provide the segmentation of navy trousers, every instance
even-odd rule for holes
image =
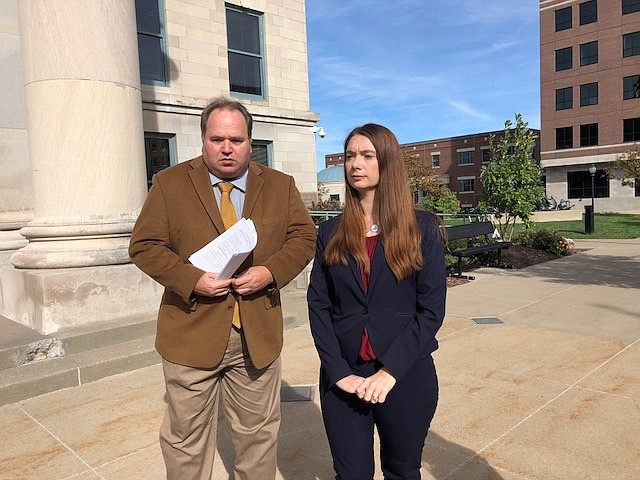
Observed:
[[[336,473],[336,480],[372,480],[374,475],[374,424],[377,429],[380,439],[380,460],[385,480],[419,480],[423,447],[431,421],[435,412],[438,398],[438,383],[432,356],[418,360],[405,376],[400,379],[389,393],[384,403],[372,404],[362,401],[354,394],[346,393],[334,385],[330,386],[323,371],[320,376],[320,389],[322,414]],[[368,362],[360,365],[355,373],[367,377],[383,366],[376,362]]]

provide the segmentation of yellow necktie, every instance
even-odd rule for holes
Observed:
[[[221,214],[225,228],[228,229],[238,221],[235,209],[231,200],[230,193],[233,188],[233,184],[226,182],[221,182],[217,184],[221,192],[220,209]],[[235,327],[241,329],[241,325],[238,302],[236,301],[234,305],[233,318],[232,322]]]

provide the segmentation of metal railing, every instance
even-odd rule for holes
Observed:
[[[446,224],[453,224],[478,222],[488,220],[493,221],[493,214],[448,214],[438,213],[438,214]],[[316,225],[340,214],[341,211],[315,211],[309,211],[311,217]]]

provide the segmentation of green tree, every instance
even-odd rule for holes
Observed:
[[[640,146],[617,156],[608,172],[611,177],[620,179],[622,184],[622,185],[634,187],[635,183],[636,182],[640,181]]]
[[[404,151],[404,159],[409,181],[409,185],[413,193],[414,192],[419,191],[437,194],[442,184],[432,167],[422,160],[418,154],[410,152]]]
[[[420,206],[425,209],[436,213],[455,214],[459,213],[461,210],[461,205],[456,195],[450,190],[443,185],[441,185],[437,192],[427,192],[421,201]]]
[[[544,197],[545,193],[541,183],[542,168],[533,158],[532,154],[537,136],[529,127],[520,114],[515,114],[515,127],[509,119],[505,123],[504,134],[497,140],[495,135],[490,135],[490,162],[482,168],[481,175],[483,194],[479,209],[486,212],[493,211],[498,221],[497,228],[504,239],[510,240],[517,219],[520,218],[525,225],[529,226],[531,216],[536,206]]]

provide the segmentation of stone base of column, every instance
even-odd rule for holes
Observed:
[[[9,261],[8,252],[0,252],[0,314],[12,320],[45,334],[49,334],[70,328],[90,325],[136,315],[156,315],[163,290],[162,287],[132,264],[76,268],[31,270],[17,269]]]
[[[130,263],[128,249],[133,222],[96,223],[76,224],[36,224],[32,222],[20,230],[20,234],[30,242],[12,255],[11,261],[14,266],[24,269],[49,269],[116,265]]]
[[[0,231],[0,251],[15,250],[26,246],[28,242],[26,238],[20,234],[19,229],[14,230],[6,230]]]

